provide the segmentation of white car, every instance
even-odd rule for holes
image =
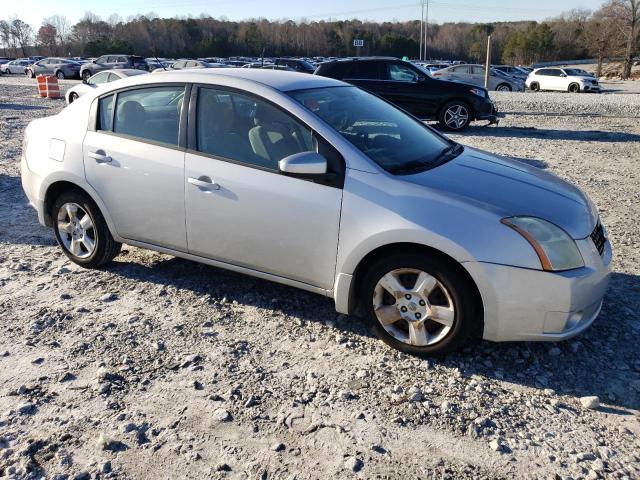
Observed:
[[[85,82],[79,84],[69,89],[65,95],[66,103],[71,104],[81,96],[89,92],[93,91],[100,86],[108,84],[114,81],[142,74],[146,74],[147,72],[143,70],[133,69],[115,69],[113,70],[106,70],[98,73],[92,76]]]
[[[529,74],[525,82],[527,88],[535,92],[543,90],[547,90],[566,91],[575,93],[582,92],[600,92],[601,88],[597,79],[592,76],[586,75],[580,70],[568,68],[538,68]]]
[[[458,144],[393,105],[357,87],[330,78],[300,73],[241,68],[237,69],[191,69],[130,78],[85,95],[57,115],[32,121],[26,129],[21,164],[23,187],[42,224],[51,227],[63,252],[74,262],[89,269],[104,265],[118,255],[123,242],[297,287],[332,298],[339,313],[360,312],[375,334],[393,347],[415,355],[441,354],[454,350],[476,335],[495,341],[567,339],[587,329],[598,316],[608,284],[612,251],[594,204],[578,188],[541,169]],[[269,286],[259,285],[260,295],[269,295]]]

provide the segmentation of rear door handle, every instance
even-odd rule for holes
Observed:
[[[104,151],[100,150],[94,152],[90,151],[88,152],[88,156],[91,158],[95,159],[96,163],[108,163],[112,162],[112,158],[111,157],[106,155]]]
[[[206,176],[202,176],[198,178],[188,177],[188,183],[202,189],[207,190],[220,190],[220,185],[216,183],[210,178]]]

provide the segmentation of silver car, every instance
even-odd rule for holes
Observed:
[[[395,348],[416,355],[442,354],[457,348],[476,336],[495,341],[566,339],[585,330],[598,317],[609,279],[612,250],[595,206],[578,188],[541,169],[458,144],[376,96],[337,80],[297,73],[255,69],[195,69],[131,77],[85,94],[57,115],[32,121],[26,129],[21,167],[23,187],[42,224],[52,227],[61,249],[73,262],[88,268],[102,267],[118,255],[123,242],[270,280],[333,298],[337,312],[362,315],[375,334]]]
[[[50,57],[38,61],[28,66],[25,70],[25,74],[30,78],[34,78],[38,75],[55,75],[58,79],[75,78],[79,78],[81,65],[80,63],[62,58],[56,58]]]
[[[10,61],[4,64],[0,65],[0,72],[7,74],[25,74],[26,67],[28,67],[32,62],[28,60],[18,59],[20,60],[16,60]]]
[[[485,67],[482,65],[464,64],[466,65],[456,65],[432,72],[432,77],[444,80],[460,82],[478,86],[484,86],[485,78]],[[499,91],[524,91],[524,82],[493,69],[490,69],[489,82],[488,89]]]

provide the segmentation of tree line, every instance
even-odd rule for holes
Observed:
[[[153,13],[124,19],[115,14],[105,19],[88,12],[74,25],[65,16],[57,15],[45,19],[37,29],[18,18],[0,19],[0,48],[4,56],[25,56],[38,54],[52,56],[97,56],[107,53],[134,53],[138,55],[177,58],[181,57],[278,56],[334,56],[385,55],[415,58],[419,54],[420,21],[392,22],[370,22],[357,20],[335,21],[269,21],[265,19],[235,21],[203,15],[197,18],[160,18]],[[492,61],[526,65],[541,61],[598,58],[599,68],[607,58],[623,59],[622,77],[628,78],[639,44],[640,18],[640,0],[609,0],[597,11],[575,10],[546,21],[499,22],[488,24],[456,23],[430,24],[428,28],[427,55],[432,59],[452,59],[481,62],[486,54],[486,36],[492,34]],[[353,39],[364,40],[364,48],[353,48]]]

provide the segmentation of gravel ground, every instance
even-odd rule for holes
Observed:
[[[22,191],[18,172],[23,130],[31,119],[58,112],[64,102],[34,98],[34,81],[0,77],[0,477],[68,479],[109,478],[257,478],[261,479],[362,478],[640,478],[640,353],[638,349],[640,298],[640,95],[528,94],[493,94],[500,111],[508,112],[498,127],[474,126],[455,140],[545,168],[581,186],[598,205],[614,246],[613,278],[600,318],[588,332],[570,341],[556,344],[513,343],[507,344],[478,343],[444,360],[421,360],[400,354],[369,335],[356,318],[336,315],[330,300],[297,290],[128,246],[112,265],[100,271],[86,271],[70,263],[55,245],[52,232],[40,226]]]

